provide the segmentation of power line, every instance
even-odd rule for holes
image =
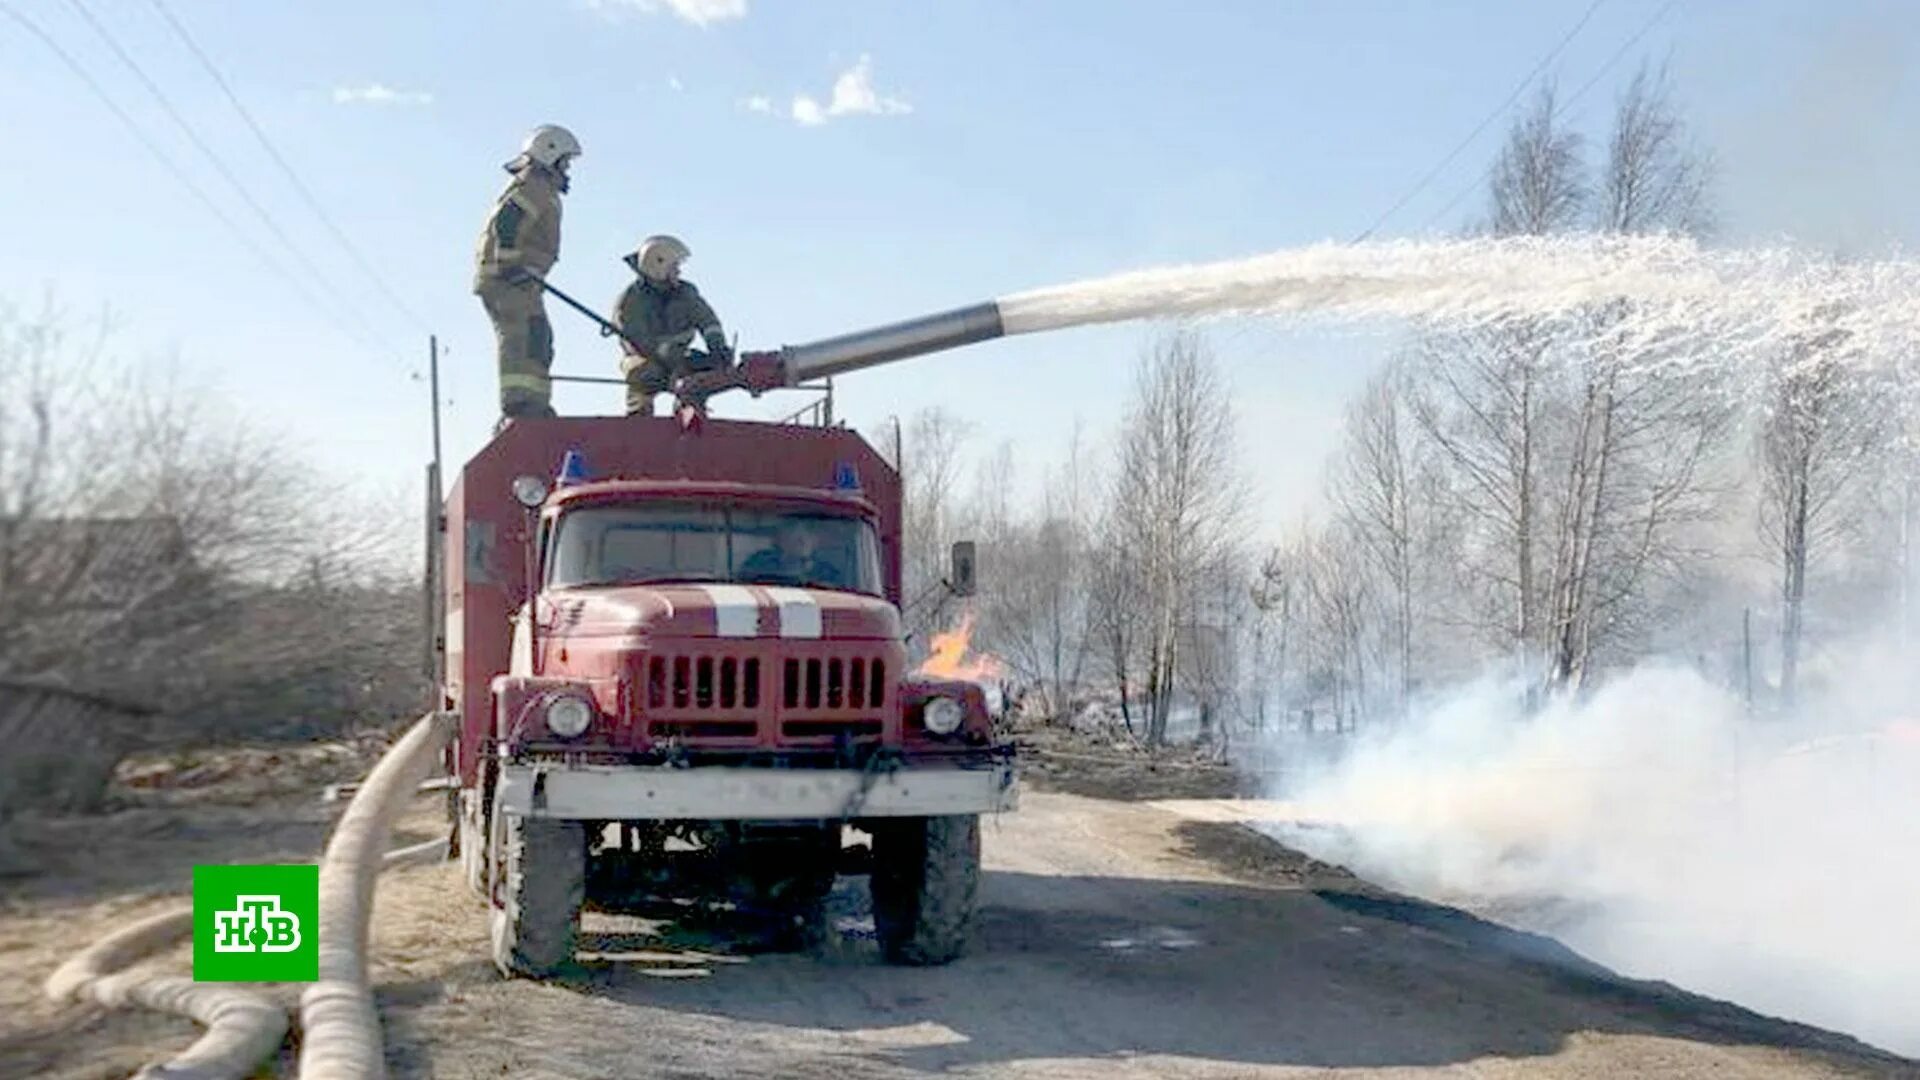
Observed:
[[[376,341],[378,336],[365,321],[353,303],[333,285],[257,199],[220,156],[185,118],[159,86],[122,46],[106,27],[81,0],[68,0],[69,5],[82,17],[115,55],[136,77],[162,110],[251,210],[293,259],[334,302],[338,303],[360,329]]]
[[[1536,66],[1502,105],[1479,124],[1471,134],[1419,185],[1366,230],[1348,243],[1357,244],[1366,238],[1436,175],[1496,118],[1510,108],[1524,90],[1581,29],[1605,0],[1595,0],[1559,44]],[[1597,71],[1570,96],[1556,105],[1551,118],[1557,120],[1593,88],[1678,5],[1679,0],[1670,0],[1654,12],[1603,64]],[[1476,178],[1457,192],[1450,200],[1424,222],[1419,231],[1427,231],[1481,185],[1482,179]],[[1249,322],[1221,340],[1220,349],[1243,338],[1255,325]]]
[[[67,50],[41,28],[5,0],[0,0],[0,10],[40,41],[95,95],[149,153],[217,220],[237,238],[250,252],[316,309],[324,310],[305,285],[290,273],[256,241],[236,224],[219,206],[145,131]],[[349,337],[358,339],[358,334],[348,333]],[[346,330],[336,323],[336,329]]]
[[[1507,112],[1534,81],[1568,46],[1606,0],[1593,0],[1582,15],[1550,51],[1541,58],[1499,106],[1489,113],[1425,175],[1351,242],[1358,243],[1369,238],[1390,218],[1428,186],[1496,120]]]
[[[151,4],[167,23],[182,43],[196,58],[310,210],[375,288],[401,315],[424,330],[427,324],[399,296],[339,226],[247,108],[213,61],[201,48],[162,0],[150,0]]]
[[[1588,92],[1596,86],[1669,13],[1677,7],[1679,0],[1668,0],[1628,39],[1623,43],[1593,75],[1565,100],[1557,104],[1550,116],[1550,120],[1559,120]],[[1422,224],[1421,231],[1425,232],[1452,211],[1469,195],[1481,185],[1479,178],[1459,191]]]

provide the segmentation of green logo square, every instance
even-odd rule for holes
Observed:
[[[318,978],[318,867],[313,865],[202,865],[193,869],[194,944],[192,977],[197,981],[228,982],[313,982]]]

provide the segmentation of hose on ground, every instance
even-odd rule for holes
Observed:
[[[364,952],[374,877],[384,868],[445,858],[447,840],[441,837],[375,856],[390,832],[392,821],[453,730],[453,720],[435,713],[422,719],[379,763],[337,827],[321,868],[321,980],[306,996],[311,999],[332,977],[337,983],[325,999],[337,1003],[335,1022],[323,1025],[319,1039],[355,1048],[351,1062],[336,1049],[318,1054],[322,1067],[303,1076],[383,1076],[381,1039],[365,978]],[[105,936],[62,963],[45,981],[47,997],[60,1002],[88,1001],[111,1009],[136,1005],[193,1019],[207,1028],[198,1040],[164,1064],[146,1066],[136,1076],[142,1080],[235,1080],[252,1074],[283,1043],[290,1024],[285,1009],[258,993],[230,984],[196,982],[181,976],[121,970],[193,936],[193,910],[190,903],[155,914]],[[329,919],[329,906],[340,908],[340,900],[328,901],[329,864],[334,866],[335,893],[349,889],[355,905],[343,918]],[[308,1028],[303,1047],[302,1066],[313,1056],[315,1037],[309,1001],[303,999],[303,1016]],[[372,1069],[357,1067],[370,1044]],[[354,825],[352,842],[342,847],[349,823]],[[329,967],[329,942],[334,943],[334,963]]]
[[[423,717],[388,751],[357,790],[328,842],[319,872],[319,980],[302,994],[300,1017],[302,1032],[299,1073],[303,1080],[372,1080],[385,1076],[383,1039],[367,976],[366,948],[375,885],[394,819],[434,765],[455,728],[452,714],[434,713]]]
[[[207,1028],[198,1040],[166,1063],[143,1068],[137,1076],[157,1080],[231,1080],[248,1075],[283,1042],[289,1025],[285,1009],[253,991],[226,984],[200,983],[182,976],[119,970],[190,937],[194,928],[191,904],[146,918],[105,937],[66,960],[47,980],[44,990],[55,1001],[88,1001],[110,1008],[138,1005],[191,1018]]]

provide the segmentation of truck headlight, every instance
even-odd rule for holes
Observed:
[[[559,696],[551,700],[546,706],[544,720],[546,727],[555,734],[565,738],[577,737],[589,728],[594,711],[586,701],[574,696]]]
[[[946,696],[934,696],[926,702],[922,713],[923,722],[928,731],[937,735],[949,735],[957,731],[965,720],[966,710],[959,700]]]

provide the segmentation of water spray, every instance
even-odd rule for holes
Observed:
[[[744,353],[733,370],[691,376],[685,386],[704,394],[742,387],[753,394],[1009,336],[1091,325],[1164,318],[1311,317],[1359,323],[1393,320],[1440,330],[1523,320],[1548,320],[1562,337],[1585,338],[1617,353],[1736,361],[1780,346],[1814,327],[1848,332],[1861,355],[1902,355],[1920,341],[1920,262],[1904,259],[1842,263],[1781,249],[1709,250],[1682,236],[1566,235],[1341,245],[1328,242],[1235,260],[1151,269],[1018,293],[964,307],[776,350]],[[1630,317],[1602,320],[1585,317],[1609,304]]]

